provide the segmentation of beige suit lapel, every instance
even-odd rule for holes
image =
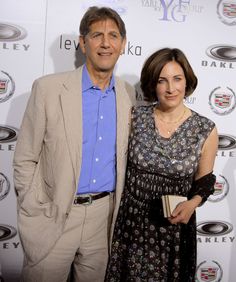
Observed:
[[[128,97],[127,93],[122,82],[118,80],[116,80],[116,92],[117,114],[117,144],[116,148],[117,148],[116,152],[117,158],[116,157],[117,163],[117,188],[119,187],[122,182],[123,178],[123,174],[125,170],[125,163],[124,161],[126,157],[128,140],[129,132],[130,112],[131,108],[131,102]],[[122,189],[116,189],[116,197],[119,199],[121,195]]]
[[[128,132],[128,125],[127,127],[128,122],[130,109],[130,105],[127,100],[127,98],[124,94],[126,93],[120,81],[117,82],[116,90],[116,94],[117,112],[117,154],[119,158],[123,146],[125,141],[126,135]]]
[[[68,145],[73,166],[75,177],[78,181],[78,173],[81,161],[82,153],[82,68],[80,68],[75,71],[71,73],[71,74],[68,78],[68,80],[63,83],[64,89],[61,94],[61,104],[62,108],[66,134],[67,138]]]

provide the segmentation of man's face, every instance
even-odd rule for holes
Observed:
[[[90,71],[105,72],[111,73],[120,55],[123,51],[125,46],[126,40],[121,37],[117,24],[111,19],[95,22],[91,24],[89,33],[84,37],[80,36],[80,47],[82,51],[86,57],[86,62],[87,66]]]

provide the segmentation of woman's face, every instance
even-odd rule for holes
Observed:
[[[166,64],[161,71],[156,87],[156,93],[160,106],[167,108],[175,108],[183,104],[183,100],[185,95],[186,84],[186,80],[184,72],[182,68],[177,62],[173,61],[171,61]]]

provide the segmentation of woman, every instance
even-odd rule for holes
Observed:
[[[218,146],[218,139],[217,132],[214,122],[186,107],[184,103],[185,97],[190,96],[197,86],[197,79],[187,59],[181,50],[164,48],[151,55],[144,64],[141,74],[141,85],[145,98],[154,104],[139,107],[133,110],[131,136],[130,136],[126,182],[113,236],[112,248],[105,281],[162,281],[175,282],[194,281],[196,262],[196,226],[195,209],[205,201],[214,191],[215,176],[212,174],[214,162]],[[164,219],[161,201],[161,196],[168,194],[187,196],[188,200],[180,203],[168,219]]]

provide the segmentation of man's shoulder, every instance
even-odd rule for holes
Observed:
[[[129,86],[129,87],[134,88],[126,79],[119,77],[121,76],[116,76],[115,74],[114,79],[115,77],[115,82],[118,83]]]
[[[82,73],[81,68],[72,71],[62,72],[61,73],[49,74],[41,77],[37,79],[33,82],[31,96],[33,97],[37,97],[40,99],[45,99],[49,102],[51,103],[52,99],[53,99],[59,96],[63,93],[69,92],[71,93],[75,93],[75,91],[80,91]]]
[[[116,85],[119,85],[118,89],[124,89],[127,95],[131,101],[133,105],[136,104],[136,91],[134,86],[133,86],[126,80],[117,76],[115,76],[115,81]]]
[[[42,76],[35,80],[35,83],[38,83],[43,85],[54,84],[55,86],[55,83],[62,83],[70,78],[70,77],[77,76],[80,71],[80,68],[75,70],[63,72],[57,73],[49,74]]]

